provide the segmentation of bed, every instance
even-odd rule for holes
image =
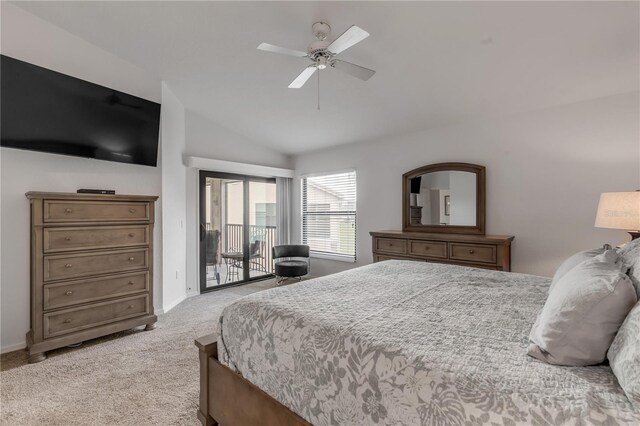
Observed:
[[[585,367],[561,367],[545,364],[527,356],[528,335],[537,314],[546,300],[549,278],[441,264],[391,260],[284,287],[254,293],[226,307],[221,316],[217,338],[210,336],[198,340],[201,365],[201,390],[198,416],[203,424],[352,425],[377,424],[412,425],[621,424],[640,424],[640,414],[629,402],[608,365]]]

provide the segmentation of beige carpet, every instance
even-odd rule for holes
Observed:
[[[212,332],[223,308],[242,296],[275,286],[273,279],[252,284],[226,289],[187,299],[168,313],[160,316],[155,330],[147,332],[140,330],[129,331],[87,342],[77,348],[66,348],[49,352],[49,358],[41,363],[28,364],[25,350],[1,355],[0,388],[1,400],[0,424],[7,425],[194,425],[198,424],[196,417],[198,394],[198,352],[193,342],[195,338]]]

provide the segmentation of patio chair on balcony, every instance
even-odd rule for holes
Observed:
[[[265,245],[265,241],[259,240],[255,240],[250,246],[250,269],[264,272],[268,272],[264,260],[265,260],[264,253]]]
[[[308,245],[281,245],[272,247],[272,252],[275,263],[275,273],[278,285],[288,278],[292,278],[297,277],[300,281],[303,276],[308,274],[310,265],[309,256],[310,250]]]
[[[220,275],[218,269],[219,262],[218,257],[220,234],[220,230],[206,230],[206,248],[205,252],[206,264],[207,268],[213,265],[214,276],[218,284],[220,284]]]

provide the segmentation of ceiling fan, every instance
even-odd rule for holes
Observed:
[[[313,34],[318,39],[311,43],[306,52],[277,46],[266,43],[262,43],[256,48],[264,51],[282,54],[304,58],[308,58],[312,63],[303,70],[300,74],[288,87],[291,88],[301,88],[312,75],[318,70],[323,70],[329,67],[337,69],[362,80],[369,80],[375,73],[375,71],[352,63],[337,59],[335,56],[368,37],[369,33],[355,25],[348,28],[345,32],[332,42],[327,41],[326,39],[332,28],[325,22],[315,22],[312,27]]]

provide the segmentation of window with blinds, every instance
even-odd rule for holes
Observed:
[[[356,250],[356,171],[318,176],[302,178],[302,228],[303,244],[308,244],[313,253],[342,257],[346,260],[355,260]]]

